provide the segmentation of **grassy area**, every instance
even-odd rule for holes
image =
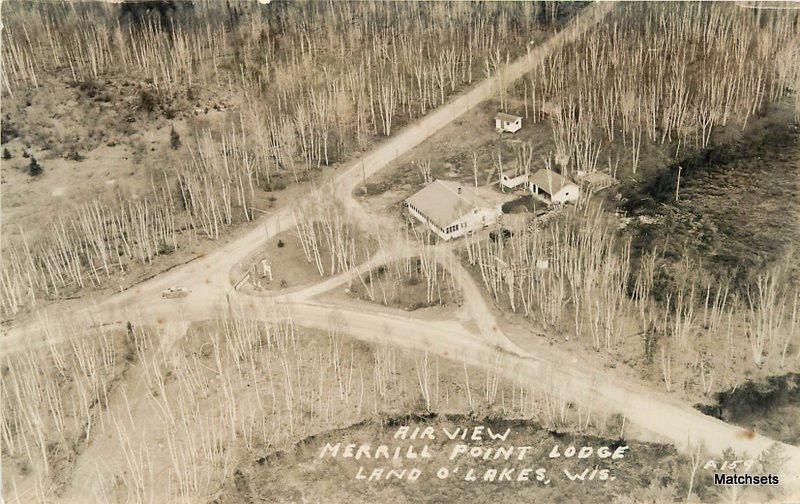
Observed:
[[[260,250],[251,269],[250,283],[257,289],[271,291],[299,287],[312,284],[320,280],[321,276],[314,264],[305,257],[300,239],[296,230],[287,230],[276,235]],[[262,261],[271,268],[272,278],[265,274]],[[324,257],[329,261],[329,252],[324,251]]]
[[[498,168],[503,165],[503,170],[509,170],[525,163],[529,156],[533,171],[544,166],[549,152],[553,149],[550,127],[546,122],[532,123],[523,118],[523,128],[515,133],[497,133],[494,128],[494,115],[500,109],[497,101],[489,100],[480,104],[461,118],[453,122],[411,151],[402,156],[354,190],[355,195],[362,197],[377,210],[400,210],[402,201],[425,186],[430,181],[438,179],[456,180],[466,184],[477,185],[497,184],[499,180]]]
[[[371,258],[379,248],[378,238],[369,235],[349,219],[341,203],[327,197],[324,189],[313,188],[310,196],[292,214],[296,226],[277,235],[251,258],[248,270],[250,284],[258,290],[274,290],[300,286],[312,283],[320,278],[333,276],[349,270]]]

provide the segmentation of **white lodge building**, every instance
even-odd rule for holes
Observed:
[[[551,170],[545,169],[541,169],[529,177],[529,185],[531,193],[551,203],[564,203],[577,201],[580,196],[580,188],[574,183],[565,177]]]
[[[407,199],[404,204],[412,215],[423,223],[429,226],[434,233],[444,240],[457,238],[495,223],[502,212],[502,200],[495,196],[490,189],[475,188],[463,185],[457,182],[436,180]]]

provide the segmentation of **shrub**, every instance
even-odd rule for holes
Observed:
[[[283,239],[279,239],[277,243],[277,246],[278,248],[282,248],[286,245],[285,244],[282,240]]]
[[[170,147],[174,150],[178,149],[181,145],[181,141],[180,136],[174,128],[175,127],[171,127],[170,136]]]
[[[12,156],[11,155],[10,151],[6,148],[4,148],[2,154],[2,159],[7,160],[11,159]]]
[[[160,28],[168,28],[171,24],[171,19],[177,8],[176,4],[174,0],[124,0],[120,6],[120,18],[138,27],[147,24],[148,20],[153,19],[158,20]]]
[[[148,113],[151,113],[157,110],[159,106],[159,100],[155,93],[151,91],[147,90],[141,90],[139,104],[140,109]]]
[[[64,157],[66,160],[75,161],[79,162],[85,159],[77,150],[73,148],[74,149],[70,149]]]
[[[41,175],[43,171],[42,166],[38,162],[35,157],[31,156],[31,160],[28,169],[28,173],[33,177],[37,177]]]
[[[17,128],[10,121],[7,116],[2,122],[2,125],[0,125],[0,143],[4,144],[13,139],[18,137],[19,135]]]
[[[159,255],[167,255],[172,253],[176,250],[174,246],[162,241],[159,245],[158,250]]]

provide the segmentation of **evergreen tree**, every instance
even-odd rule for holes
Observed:
[[[37,177],[42,174],[43,170],[42,166],[38,162],[34,156],[31,156],[31,160],[28,168],[28,174],[34,177]]]

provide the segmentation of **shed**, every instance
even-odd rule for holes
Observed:
[[[582,180],[588,190],[592,193],[597,192],[617,184],[617,180],[612,176],[604,172],[598,171],[594,171],[585,175]]]
[[[501,175],[501,183],[502,187],[509,189],[513,189],[521,185],[527,184],[528,180],[528,174],[524,173],[516,175],[514,172],[503,172]]]
[[[522,121],[522,117],[501,112],[498,112],[495,117],[495,127],[497,131],[502,132],[504,131],[509,132],[515,132],[521,129]]]
[[[529,186],[531,193],[538,196],[548,202],[555,203],[564,203],[577,201],[580,196],[580,189],[577,185],[567,178],[551,170],[545,169],[540,169],[529,177]]]

